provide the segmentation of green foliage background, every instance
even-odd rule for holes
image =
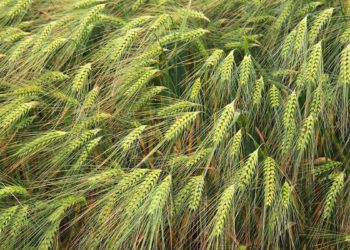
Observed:
[[[78,0],[1,0],[0,8],[0,249],[350,249],[350,186],[349,182],[350,136],[350,30],[349,1],[267,0]]]

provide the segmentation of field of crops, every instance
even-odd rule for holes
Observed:
[[[350,0],[22,0],[0,0],[0,249],[52,250],[65,249],[161,250],[250,249],[350,249]]]

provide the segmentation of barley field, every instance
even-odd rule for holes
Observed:
[[[0,0],[0,249],[49,250],[103,249],[110,250],[167,250],[330,249],[350,249],[350,0],[26,0]]]

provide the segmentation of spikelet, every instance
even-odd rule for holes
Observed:
[[[254,173],[256,167],[258,162],[258,150],[260,149],[258,149],[256,150],[250,154],[245,164],[242,169],[239,170],[237,178],[238,183],[238,187],[242,189],[249,185]]]
[[[38,117],[34,115],[34,116],[29,117],[24,119],[15,126],[15,132],[21,131],[22,130],[26,128],[34,122],[34,120]]]
[[[82,19],[77,30],[73,35],[72,40],[74,40],[76,46],[78,46],[82,44],[88,37],[92,29],[94,23],[95,23],[99,20],[100,16],[100,12],[104,9],[105,5],[103,3],[92,8],[91,9]]]
[[[73,7],[76,9],[80,9],[89,7],[93,5],[98,4],[105,2],[105,0],[82,0],[75,3],[74,3]]]
[[[60,82],[65,80],[69,78],[69,76],[61,72],[57,71],[52,71],[45,73],[40,76],[36,81],[35,79],[35,84],[49,84],[57,82]]]
[[[42,94],[42,88],[39,86],[32,85],[32,86],[16,88],[12,93],[9,93],[9,95],[12,95],[17,97],[32,96],[38,95]]]
[[[151,16],[140,16],[132,20],[128,20],[128,22],[126,22],[123,28],[123,30],[127,31],[135,28],[141,26],[151,19]]]
[[[239,154],[242,140],[242,131],[240,128],[240,130],[236,132],[233,138],[232,143],[230,147],[230,154],[233,158],[237,156]]]
[[[23,31],[17,28],[10,27],[4,30],[5,31],[0,32],[0,41],[5,43],[7,44],[11,44],[17,41],[22,39],[24,37],[28,35],[29,33]]]
[[[264,174],[264,202],[265,206],[270,206],[272,203],[274,199],[276,187],[275,188],[275,183],[276,179],[275,174],[276,163],[275,162],[271,157],[267,157],[264,162],[263,170]]]
[[[316,41],[317,38],[324,26],[328,25],[327,24],[330,20],[333,13],[334,8],[328,8],[330,9],[323,10],[314,21],[309,32],[309,43],[312,44]]]
[[[136,140],[138,140],[143,132],[146,128],[147,127],[145,124],[134,129],[124,138],[122,142],[121,147],[124,152],[128,150],[129,150]]]
[[[27,49],[28,49],[29,45],[32,41],[32,37],[29,37],[25,39],[18,44],[15,49],[11,54],[9,58],[9,62],[12,63],[13,63],[17,62]]]
[[[102,137],[98,137],[98,138],[92,140],[88,143],[86,147],[84,147],[82,152],[75,164],[72,167],[73,170],[77,170],[81,168],[86,161],[93,150],[99,143],[101,141]]]
[[[111,119],[112,117],[113,116],[107,113],[101,112],[99,113],[97,113],[85,119],[81,122],[75,125],[72,130],[73,133],[76,133],[86,129],[90,129],[95,127],[108,119]]]
[[[210,66],[216,66],[219,62],[224,54],[224,51],[220,49],[215,49],[211,55],[206,59],[205,64],[205,65]]]
[[[28,196],[29,194],[27,190],[23,187],[21,186],[7,186],[5,187],[0,189],[0,199],[5,198],[12,195],[15,196],[15,195]]]
[[[97,19],[99,20],[95,23],[97,24],[106,25],[106,24],[116,26],[121,26],[125,25],[125,23],[121,18],[113,16],[103,14],[99,14]]]
[[[195,40],[195,43],[197,48],[199,52],[203,58],[208,58],[209,56],[209,54],[207,50],[206,46],[203,41],[203,40],[198,38],[198,39]]]
[[[175,122],[167,131],[164,136],[164,138],[168,141],[170,141],[178,136],[194,121],[199,113],[200,112],[189,112],[187,113],[186,113],[178,119]]]
[[[295,136],[297,131],[295,123],[295,121],[294,121],[290,123],[289,124],[288,128],[284,130],[282,141],[281,150],[282,150],[282,154],[285,155],[291,151],[294,141]]]
[[[11,111],[4,117],[3,116],[2,122],[0,125],[0,131],[5,131],[15,124],[16,123],[20,121],[33,109],[39,105],[39,102],[33,101],[32,102],[24,103],[19,105]]]
[[[197,176],[192,178],[191,179],[191,185],[189,198],[188,205],[189,209],[192,210],[192,211],[197,209],[200,203],[204,186],[204,180],[203,176]]]
[[[11,8],[7,14],[7,17],[10,19],[22,18],[22,16],[24,16],[30,6],[32,2],[32,0],[18,0],[16,4]]]
[[[283,125],[285,130],[288,130],[295,122],[295,113],[297,109],[297,95],[295,91],[293,91],[290,95],[284,109],[283,120]]]
[[[123,175],[123,171],[119,168],[114,168],[116,169],[112,169],[106,170],[102,172],[89,177],[84,182],[86,185],[91,186],[102,184],[106,183],[109,179],[115,180],[116,178],[117,177]]]
[[[206,34],[208,31],[204,29],[199,28],[199,29],[192,30],[184,32],[174,32],[162,37],[159,41],[160,45],[163,46],[171,43],[178,42],[189,42],[194,40]]]
[[[339,195],[343,188],[344,184],[344,179],[345,175],[344,172],[340,172],[342,173],[339,173],[335,176],[332,184],[330,188],[327,193],[323,210],[322,217],[323,219],[327,219],[331,216],[335,206],[337,197]]]
[[[145,73],[146,72],[152,69],[151,67],[141,67],[136,69],[132,68],[131,70],[126,72],[125,75],[126,75],[124,80],[123,78],[123,85],[127,86],[132,85],[132,82],[138,79],[144,75]]]
[[[239,67],[239,82],[241,86],[246,86],[248,83],[251,75],[253,71],[253,65],[252,60],[250,55],[245,55]]]
[[[319,43],[315,44],[312,48],[307,65],[306,72],[307,80],[311,83],[316,83],[317,80],[321,73],[322,69],[322,47],[321,40]]]
[[[9,234],[12,239],[15,239],[22,229],[27,223],[28,222],[27,218],[29,211],[29,206],[27,205],[23,205],[23,206],[19,208],[17,212],[15,217],[11,223],[11,229]]]
[[[152,24],[150,27],[151,30],[156,31],[160,31],[170,26],[171,18],[171,16],[167,14],[161,14]]]
[[[218,145],[224,139],[225,135],[228,131],[237,114],[234,107],[234,103],[231,103],[226,106],[225,107],[220,117],[216,123],[214,128],[213,135],[213,141],[214,145]]]
[[[22,158],[32,154],[41,150],[63,139],[67,134],[67,132],[63,131],[52,131],[39,136],[31,141],[27,143],[26,143],[18,150],[16,154],[20,157]]]
[[[311,116],[308,116],[304,122],[300,132],[299,137],[297,143],[297,150],[301,151],[302,152],[306,149],[310,142],[316,120],[314,116],[310,115]]]
[[[66,198],[64,198],[58,201],[58,207],[54,210],[56,211],[52,212],[48,218],[48,222],[49,221],[52,223],[57,223],[61,221],[64,217],[66,215],[67,211],[79,204],[87,202],[83,196],[70,196]]]
[[[160,5],[162,5],[170,1],[168,0],[157,0],[157,3]]]
[[[147,0],[135,0],[133,4],[131,5],[131,9],[134,11],[138,10],[146,1]]]
[[[185,165],[185,164],[190,158],[190,156],[186,155],[179,154],[181,155],[177,155],[170,157],[169,158],[167,161],[167,165],[172,168],[175,167],[181,166]]]
[[[307,17],[305,17],[298,25],[296,31],[296,33],[294,45],[294,49],[298,55],[299,54],[300,54],[306,46],[307,28]]]
[[[203,58],[208,58],[209,56],[205,43],[201,40],[203,39],[196,39],[195,41],[195,45],[198,50]]]
[[[134,83],[124,92],[124,96],[129,97],[131,97],[140,90],[143,86],[147,84],[150,79],[159,71],[150,68],[145,70],[143,75]]]
[[[230,79],[231,77],[234,60],[234,58],[233,51],[230,51],[228,55],[226,57],[222,62],[220,65],[219,71],[220,73],[221,79],[225,81]]]
[[[127,207],[126,213],[130,216],[134,214],[134,213],[140,206],[144,200],[145,199],[156,184],[161,173],[161,170],[151,170],[147,175],[143,181],[137,186],[137,190],[136,191],[132,196]]]
[[[111,193],[110,195],[109,193],[107,198],[103,203],[103,205],[98,216],[98,225],[102,225],[108,219],[112,212],[118,197],[119,196],[115,193]],[[97,235],[97,239],[99,235]]]
[[[196,177],[191,177],[189,181],[187,181],[186,185],[178,192],[175,198],[174,204],[175,210],[176,212],[180,211],[180,209],[184,207],[186,203],[185,203],[189,197],[189,196],[193,190],[193,184],[197,179],[202,178],[203,178],[202,176],[198,176]]]
[[[162,47],[157,44],[155,44],[146,49],[146,51],[140,54],[140,55],[138,58],[139,67],[149,66],[148,65],[150,64],[147,62],[157,61],[162,52],[164,51]]]
[[[290,198],[292,190],[292,188],[287,181],[283,184],[282,189],[282,202],[284,207],[287,208],[288,208],[290,202]]]
[[[308,83],[307,66],[307,61],[305,60],[302,64],[299,71],[296,81],[296,86],[298,87],[302,87],[307,83]]]
[[[148,169],[136,169],[131,172],[125,175],[117,185],[116,188],[116,193],[123,193],[126,191],[141,180],[149,171]]]
[[[214,226],[213,231],[212,233],[213,237],[217,237],[221,235],[222,234],[225,223],[225,221],[231,208],[233,201],[234,193],[235,189],[235,185],[229,185],[231,186],[227,187],[221,195],[220,199],[214,219]]]
[[[178,9],[177,11],[180,15],[193,18],[198,19],[204,20],[208,22],[211,20],[202,13],[202,12],[190,9]]]
[[[25,99],[24,97],[18,97],[20,98],[15,98],[11,100],[9,100],[9,102],[5,104],[5,102],[0,109],[0,117],[3,119],[8,113],[10,111],[14,109],[20,105],[24,103]]]
[[[253,105],[259,106],[258,105],[260,104],[262,96],[262,93],[264,89],[264,81],[262,75],[256,82],[254,89],[252,100],[253,100]]]
[[[320,175],[325,173],[328,172],[332,171],[337,168],[343,164],[342,162],[334,161],[329,161],[321,165],[317,166],[317,168],[312,169],[312,173],[315,175]]]
[[[158,186],[153,194],[152,194],[149,207],[147,212],[150,214],[154,214],[162,210],[164,207],[166,203],[170,193],[171,184],[172,180],[171,175],[168,175]]]
[[[278,108],[280,104],[280,95],[279,91],[275,85],[273,83],[270,89],[269,88],[268,94],[270,106],[274,109]]]
[[[63,38],[56,38],[50,43],[42,50],[43,54],[50,55],[52,54],[62,47],[67,41],[67,39]]]
[[[113,46],[110,57],[115,61],[120,59],[127,49],[132,43],[139,33],[140,31],[140,29],[131,29],[126,32],[126,33],[119,41],[118,39],[116,45]]]
[[[348,44],[350,40],[350,27],[349,27],[345,29],[344,29],[343,33],[340,35],[339,40],[342,45],[348,45]]]
[[[339,79],[339,83],[345,85],[350,85],[350,43],[342,52],[341,54],[340,65]]]
[[[59,91],[54,91],[50,93],[50,97],[51,97],[70,106],[79,106],[80,102],[79,104],[78,100],[73,97],[70,96],[63,92]]]
[[[201,87],[201,79],[199,78],[197,78],[194,82],[192,86],[189,99],[194,101],[198,99]]]
[[[97,86],[95,86],[86,96],[83,103],[82,108],[84,110],[88,110],[94,105],[98,95],[100,91],[100,88]]]
[[[260,15],[256,16],[252,16],[249,20],[248,19],[249,23],[255,24],[264,23],[269,23],[274,21],[277,19],[274,16],[270,15]]]
[[[179,112],[182,112],[187,111],[193,107],[199,106],[198,105],[198,104],[187,101],[180,101],[171,105],[160,109],[157,113],[158,115],[163,116],[167,116],[171,115],[176,114]]]
[[[315,9],[319,6],[323,4],[322,2],[310,2],[306,3],[304,7],[298,10],[295,15],[297,17],[303,17],[314,10]]]
[[[193,167],[212,151],[212,149],[211,148],[207,148],[195,152],[195,154],[189,158],[186,158],[187,163],[186,164],[185,166],[188,170],[189,169]]]
[[[293,30],[292,30],[284,40],[283,45],[281,51],[281,55],[284,60],[289,60],[289,57],[291,53],[292,48],[293,48],[297,32],[295,29]]]
[[[1,235],[3,231],[15,214],[18,209],[18,206],[13,206],[5,209],[1,209],[0,218],[0,233]]]
[[[54,28],[58,25],[58,22],[50,22],[49,24],[45,26],[43,30],[38,34],[33,45],[33,49],[32,49],[34,53],[39,51],[42,47],[44,43],[48,38],[52,32]]]
[[[280,14],[276,20],[273,26],[274,30],[280,30],[281,26],[285,23],[287,19],[290,15],[292,11],[294,4],[294,0],[288,0],[285,4]]]
[[[146,91],[140,96],[139,97],[137,101],[132,105],[132,109],[133,111],[137,111],[144,107],[156,96],[164,90],[166,89],[165,87],[161,86],[154,86],[156,87],[152,87]]]
[[[186,32],[181,32],[180,41],[187,42],[193,41],[198,38],[202,37],[204,35],[210,31],[203,29],[200,28],[195,30]]]
[[[88,80],[89,74],[91,70],[91,62],[80,67],[77,71],[72,83],[72,90],[76,93],[83,91],[84,87],[85,87]]]
[[[7,7],[12,1],[13,0],[2,0],[2,2],[0,2],[0,10],[3,8]]]
[[[57,152],[57,153],[52,159],[53,163],[58,163],[68,158],[72,152],[79,149],[92,139],[97,136],[97,134],[102,130],[100,129],[95,129],[91,130],[88,130],[80,134],[80,136],[75,139],[70,140],[67,145]]]
[[[311,103],[310,114],[311,115],[315,117],[319,117],[318,116],[322,109],[323,93],[322,89],[322,85],[319,85],[319,86],[315,91],[313,95],[313,98]]]
[[[55,237],[56,239],[58,232],[59,234],[59,223],[55,223],[51,225],[50,226],[45,232],[40,243],[39,242],[38,250],[47,250],[51,249],[51,248],[54,243]]]

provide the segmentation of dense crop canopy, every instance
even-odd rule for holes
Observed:
[[[350,1],[265,0],[0,0],[0,249],[255,249],[350,249]]]

